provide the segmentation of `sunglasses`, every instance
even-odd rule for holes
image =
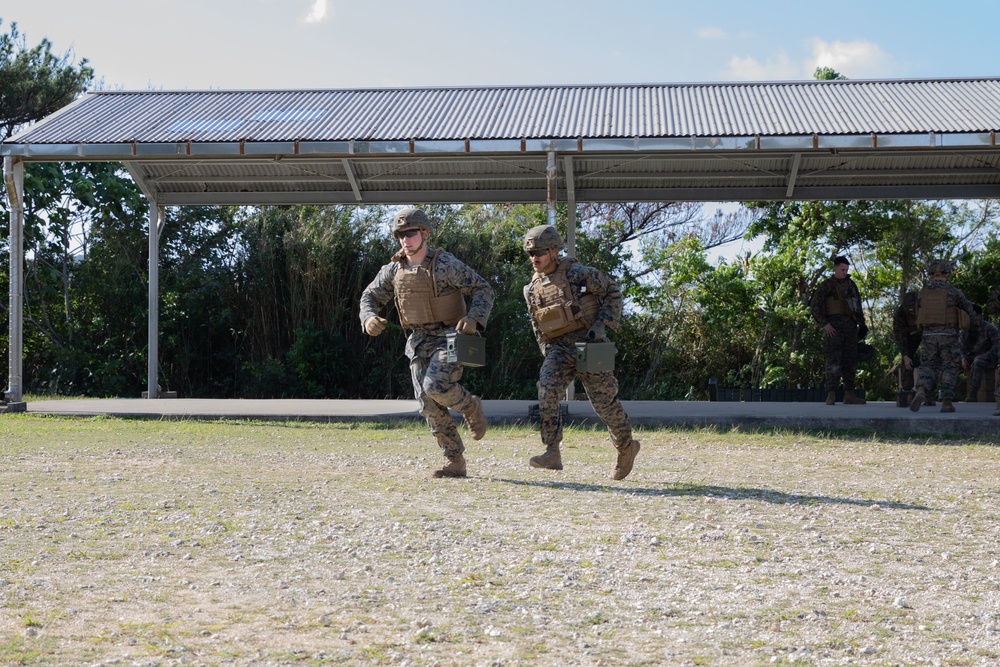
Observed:
[[[407,238],[411,238],[420,233],[420,228],[412,228],[395,232],[394,235],[397,239]]]
[[[543,257],[548,254],[548,250],[530,250],[526,253],[532,257]]]

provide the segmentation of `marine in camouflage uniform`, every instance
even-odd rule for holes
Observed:
[[[911,391],[914,387],[914,369],[919,367],[918,351],[921,340],[921,335],[916,323],[917,313],[917,298],[918,292],[910,290],[906,293],[894,311],[892,326],[894,340],[900,353],[902,361],[899,371],[899,386],[902,391]]]
[[[862,309],[860,293],[856,285],[848,275],[849,263],[845,257],[839,256],[833,259],[834,275],[821,282],[812,296],[810,307],[813,318],[824,330],[825,379],[824,386],[827,391],[826,404],[833,406],[837,389],[842,379],[844,388],[844,404],[864,404],[865,400],[855,394],[855,381],[858,362],[858,344],[868,333]]]
[[[555,227],[542,225],[528,231],[524,239],[524,249],[536,270],[532,280],[523,290],[535,336],[544,359],[540,371],[538,383],[541,439],[546,449],[545,453],[531,458],[529,464],[533,467],[559,470],[563,469],[560,449],[563,433],[560,400],[569,385],[579,376],[594,410],[607,426],[618,454],[612,477],[617,480],[625,479],[631,471],[641,445],[633,436],[630,421],[618,398],[618,384],[613,371],[577,372],[576,344],[582,342],[601,342],[606,340],[605,331],[617,329],[622,315],[623,299],[619,287],[605,274],[572,258],[560,258],[559,253],[565,247]]]
[[[375,336],[383,331],[387,321],[378,316],[379,309],[395,298],[404,328],[410,330],[404,351],[409,360],[415,398],[420,402],[421,412],[446,459],[444,467],[433,474],[437,477],[466,477],[465,448],[448,408],[462,413],[474,440],[481,439],[487,429],[480,398],[471,394],[459,383],[463,372],[463,365],[447,362],[447,333],[475,334],[484,331],[494,299],[493,289],[472,268],[445,251],[428,247],[427,241],[433,228],[425,212],[419,209],[405,209],[396,215],[393,225],[393,233],[399,240],[401,249],[365,289],[360,300],[360,319],[367,334]],[[407,282],[422,277],[424,282]],[[466,299],[471,301],[466,312]]]
[[[989,370],[996,370],[998,359],[998,345],[1000,345],[1000,333],[995,325],[983,319],[980,306],[973,304],[974,309],[977,313],[978,331],[977,335],[973,335],[972,331],[960,331],[960,347],[968,352],[963,357],[963,368],[969,371],[966,402],[977,402],[977,395],[985,374]]]
[[[987,311],[992,314],[1000,314],[1000,284],[994,287],[992,294],[987,301]],[[995,377],[995,390],[994,397],[996,401],[996,408],[992,416],[1000,416],[1000,365],[998,365]],[[998,352],[998,359],[1000,359],[1000,352]]]
[[[927,265],[931,279],[918,294],[918,323],[922,328],[921,357],[916,394],[910,404],[910,409],[917,412],[926,401],[926,397],[933,395],[936,381],[940,375],[941,412],[954,412],[954,391],[963,356],[959,333],[962,327],[962,312],[968,317],[969,329],[976,329],[976,312],[961,290],[946,283],[951,271],[950,263],[944,260],[934,260]]]

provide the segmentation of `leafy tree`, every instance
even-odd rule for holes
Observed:
[[[93,79],[94,73],[84,58],[73,65],[73,54],[71,50],[60,56],[52,54],[52,45],[46,38],[33,48],[27,45],[26,36],[20,33],[16,23],[11,23],[9,31],[0,35],[0,130],[3,141],[13,135],[18,128],[47,116],[70,103],[87,88]]]

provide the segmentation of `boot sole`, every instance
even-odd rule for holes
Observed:
[[[563,466],[561,464],[557,466],[550,466],[544,465],[535,461],[534,459],[529,459],[529,465],[534,468],[540,469],[559,470],[563,470]]]

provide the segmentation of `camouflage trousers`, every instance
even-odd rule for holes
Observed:
[[[855,380],[858,363],[858,326],[854,321],[843,318],[833,318],[830,322],[837,331],[837,336],[832,336],[824,332],[823,336],[825,361],[825,373],[824,386],[827,391],[836,390],[843,379],[843,386],[846,391],[853,391],[855,387]]]
[[[419,401],[421,408],[420,413],[426,420],[432,434],[446,457],[453,457],[462,454],[465,449],[454,420],[449,412],[449,408],[464,412],[472,407],[473,397],[459,382],[464,368],[461,364],[447,362],[447,351],[442,341],[441,346],[433,350],[429,356],[416,356],[409,361],[415,397]]]
[[[988,352],[976,356],[971,362],[969,372],[969,385],[971,389],[977,390],[982,384],[986,372],[997,366],[998,358],[995,347]]]
[[[919,373],[918,385],[924,388],[927,394],[933,394],[938,376],[940,376],[941,399],[953,400],[955,396],[954,392],[958,374],[961,368],[962,358],[959,336],[954,334],[924,335],[920,350],[921,362]]]
[[[558,346],[552,346],[547,352],[541,367],[538,387],[540,418],[540,433],[542,442],[547,448],[559,445],[562,441],[563,427],[560,404],[567,388],[576,376],[580,377],[592,407],[608,428],[615,446],[627,446],[632,438],[632,429],[629,419],[617,397],[618,383],[611,370],[591,373],[577,373],[575,353]]]

